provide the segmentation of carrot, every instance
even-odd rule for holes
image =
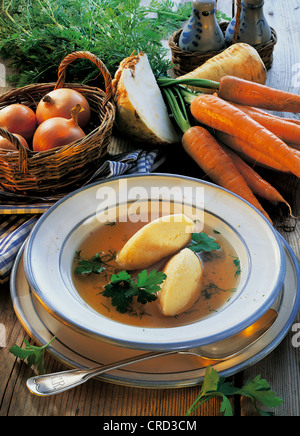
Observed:
[[[288,143],[288,146],[295,150],[296,152],[299,151],[300,153],[300,145],[298,144],[294,144]]]
[[[270,156],[263,153],[263,151],[259,152],[253,148],[250,137],[249,141],[245,141],[233,136],[219,131],[215,131],[216,136],[222,143],[226,145],[232,149],[237,153],[244,159],[251,162],[253,165],[258,164],[272,169],[280,172],[289,173],[289,170],[283,165],[276,161]]]
[[[244,112],[248,115],[253,119],[265,127],[285,142],[288,143],[300,144],[300,126],[292,122],[288,121],[284,118],[272,116],[260,110],[258,110],[252,107],[235,104],[236,107]]]
[[[182,140],[182,144],[184,149],[187,153],[210,178],[213,182],[238,195],[253,205],[271,222],[270,218],[254,195],[244,179],[238,171],[229,155],[225,152],[214,137],[204,128],[200,126],[193,126],[184,133]]]
[[[222,144],[222,147],[226,153],[230,156],[234,163],[236,167],[243,177],[251,190],[255,195],[263,199],[275,204],[282,203],[286,204],[289,209],[291,217],[293,216],[291,207],[289,204],[282,196],[270,183],[265,180],[252,168],[245,162],[234,152],[227,147]]]
[[[274,134],[262,126],[243,112],[231,104],[214,95],[205,94],[196,96],[191,105],[191,112],[197,121],[210,127],[236,137],[245,141],[251,140],[252,146],[257,152],[258,157],[262,152],[267,155],[271,156],[274,160],[283,165],[292,173],[300,178],[300,156],[294,154],[288,146]]]
[[[251,106],[248,107],[250,108],[257,113],[260,113],[264,115],[264,116],[268,116],[272,118],[282,120],[282,117],[279,116],[274,114],[274,113],[267,112],[266,110]],[[291,123],[298,125],[300,125],[300,120],[293,118],[288,118],[284,117],[284,120]]]
[[[300,97],[299,95],[287,92],[249,81],[232,76],[223,76],[220,80],[218,95],[221,99],[248,106],[252,106],[268,110],[292,112],[296,113],[300,112]]]

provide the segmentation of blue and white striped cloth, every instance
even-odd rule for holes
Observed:
[[[1,191],[0,192],[0,284],[6,282],[9,278],[12,267],[17,254],[23,243],[26,240],[39,217],[53,205],[56,200],[35,198],[22,204],[17,200],[17,196]],[[113,157],[112,160],[107,160],[97,171],[88,182],[89,183],[126,174],[143,173],[149,173],[152,169],[158,154],[156,150],[147,152],[142,150],[135,151],[121,154]]]

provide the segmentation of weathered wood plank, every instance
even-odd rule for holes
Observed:
[[[29,394],[25,385],[26,379],[32,375],[32,371],[23,363],[18,363],[7,348],[15,343],[22,345],[24,337],[28,337],[19,323],[13,311],[8,285],[1,285],[0,290],[0,323],[5,324],[5,337],[6,345],[0,349],[0,416],[182,416],[194,400],[199,390],[199,387],[169,390],[160,390],[138,389],[113,385],[93,380],[78,388],[60,395],[47,398],[36,397]],[[271,26],[275,28],[278,34],[278,43],[275,49],[273,67],[268,74],[268,85],[299,93],[300,77],[297,73],[300,69],[299,45],[300,39],[299,33],[300,1],[266,0],[265,10]],[[293,334],[292,330],[280,346],[261,362],[235,377],[235,381],[241,383],[250,377],[260,374],[269,381],[272,387],[285,401],[276,413],[285,416],[300,416],[299,350],[291,345]],[[295,214],[300,214],[300,195],[299,180],[272,173],[272,179],[293,204]],[[278,228],[300,259],[300,235],[299,224],[293,232],[286,231],[276,219]],[[196,415],[203,416],[213,416],[218,414],[220,402],[216,399],[199,409]],[[63,370],[64,366],[47,355],[46,366],[48,372]],[[232,6],[231,0],[218,0],[218,8],[230,15]],[[241,414],[245,416],[254,413],[248,402],[244,400],[241,405]],[[6,82],[5,87],[0,88],[0,94],[11,88]],[[143,4],[149,4],[150,0],[143,0]],[[185,0],[176,0],[177,4]],[[291,222],[287,225],[292,226]]]

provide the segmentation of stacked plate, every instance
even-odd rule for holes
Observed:
[[[186,386],[200,382],[209,363],[213,363],[221,374],[227,376],[259,360],[271,351],[285,336],[298,311],[299,305],[299,267],[294,255],[288,246],[265,218],[249,204],[233,194],[212,184],[190,178],[171,175],[152,174],[148,175],[124,177],[87,186],[67,196],[46,212],[38,222],[17,259],[12,276],[11,289],[15,310],[23,326],[38,343],[45,344],[55,335],[57,339],[48,350],[57,358],[72,367],[88,367],[111,362],[152,350],[183,350],[193,347],[205,347],[227,339],[243,331],[262,318],[280,297],[277,319],[265,335],[237,356],[220,361],[211,362],[205,359],[176,355],[114,371],[102,376],[104,380],[135,386],[160,387]],[[182,207],[188,216],[192,216],[198,221],[208,221],[211,227],[221,232],[234,248],[238,258],[241,272],[235,295],[216,312],[191,324],[167,328],[139,327],[115,321],[97,312],[82,299],[75,288],[72,277],[72,264],[75,253],[88,236],[99,227],[99,221],[113,216],[116,209],[125,208],[138,202],[150,204],[159,202],[167,204],[171,202]]]

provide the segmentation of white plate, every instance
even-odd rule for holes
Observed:
[[[265,357],[277,347],[289,332],[300,307],[300,270],[298,262],[294,254],[286,242],[282,238],[287,262],[287,272],[282,294],[282,299],[277,318],[270,330],[246,350],[236,357],[220,362],[211,362],[190,356],[182,356],[176,355],[156,359],[103,374],[97,378],[104,381],[127,386],[150,388],[176,388],[196,385],[202,382],[204,377],[206,368],[210,362],[222,377],[228,377],[253,365]],[[11,295],[15,312],[20,322],[28,334],[41,346],[49,343],[53,336],[57,334],[57,338],[48,349],[49,353],[57,360],[72,368],[88,368],[108,363],[139,354],[141,352],[117,347],[101,342],[86,337],[60,322],[46,311],[31,291],[25,276],[23,261],[23,248],[17,258],[11,276]]]
[[[152,174],[143,176],[123,177],[91,185],[67,196],[42,216],[33,230],[25,248],[24,259],[26,277],[35,295],[46,309],[55,317],[77,331],[91,338],[96,338],[111,344],[132,348],[158,350],[188,348],[206,345],[231,336],[241,331],[258,320],[272,305],[277,298],[284,282],[286,267],[284,252],[277,233],[261,213],[239,197],[215,185],[195,179],[179,176]],[[80,298],[72,282],[71,265],[75,253],[90,232],[99,226],[99,219],[106,215],[108,203],[107,198],[113,200],[108,212],[113,214],[115,202],[133,204],[138,200],[162,200],[168,202],[173,198],[177,204],[184,203],[184,209],[190,211],[196,207],[195,217],[201,221],[209,216],[211,226],[221,232],[233,245],[241,262],[242,272],[238,289],[228,303],[216,313],[191,325],[169,328],[149,328],[135,327],[118,323],[97,313]]]

